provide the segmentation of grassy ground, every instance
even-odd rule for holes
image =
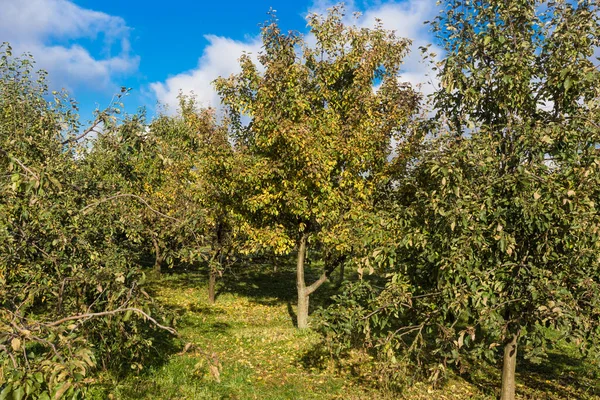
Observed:
[[[441,387],[434,389],[425,383],[417,384],[400,395],[379,391],[349,375],[341,375],[330,368],[311,368],[301,361],[319,339],[313,331],[300,332],[293,326],[295,290],[293,270],[275,271],[265,268],[245,272],[243,276],[230,276],[221,282],[216,305],[210,307],[206,300],[206,280],[199,273],[183,273],[166,275],[154,285],[155,297],[180,316],[178,324],[181,351],[171,356],[165,364],[146,368],[140,375],[132,375],[124,380],[108,385],[102,396],[117,399],[384,399],[392,398],[423,399],[495,399],[500,378],[499,371],[492,368],[483,369],[467,380],[454,376]],[[600,399],[600,387],[598,369],[579,361],[571,356],[567,347],[560,352],[551,354],[549,363],[542,366],[521,365],[517,390],[521,399]],[[323,303],[334,289],[330,284],[318,290],[312,304]]]

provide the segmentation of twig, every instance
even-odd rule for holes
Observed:
[[[93,302],[89,305],[87,309],[87,313],[91,313],[90,312],[92,308],[98,301],[102,296],[104,293],[106,289],[103,288]]]
[[[65,360],[63,358],[60,354],[57,349],[55,345],[49,341],[32,335],[31,338],[35,340],[39,343],[45,344],[46,345],[50,347],[55,355],[61,362]]]
[[[0,152],[7,156],[8,158],[13,160],[24,170],[31,175],[37,180],[39,181],[39,176],[36,174],[17,158],[9,154],[7,151],[0,147]]]
[[[31,369],[29,361],[27,355],[27,351],[25,346],[22,346],[23,356],[24,359],[26,363],[28,371],[29,370]]]
[[[123,312],[131,311],[140,314],[150,321],[159,328],[165,330],[174,335],[177,335],[177,331],[173,328],[162,325],[145,312],[137,308],[128,307],[126,308],[121,308],[109,311],[102,312],[81,314],[67,317],[51,322],[41,324],[47,327],[54,327],[69,321],[74,321],[78,320],[117,314]]]
[[[155,209],[147,203],[148,202],[139,196],[132,194],[122,193],[117,194],[88,205],[79,211],[81,213],[85,213],[87,210],[100,204],[106,202],[119,198],[125,197],[129,197],[134,198],[141,202],[152,211],[157,214],[165,218],[170,219],[177,222],[181,222],[179,219],[172,217],[161,212]]]
[[[95,129],[102,121],[102,117],[98,117],[91,126],[78,136],[68,139],[62,142],[61,145],[65,145],[70,143],[71,142],[76,142],[88,135],[89,133],[94,132],[99,133],[95,131]]]
[[[18,366],[14,357],[10,351],[8,351],[8,349],[6,346],[2,345],[0,345],[0,350],[1,348],[6,355],[7,353],[12,362],[15,369],[17,369]]]
[[[395,304],[396,303],[391,302],[390,303],[386,303],[385,305],[379,307],[365,316],[361,318],[361,320],[365,320],[378,313],[391,306]]]

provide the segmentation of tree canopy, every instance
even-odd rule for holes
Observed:
[[[246,196],[242,204],[251,229],[250,237],[261,245],[266,245],[283,254],[295,247],[298,253],[297,282],[299,300],[298,327],[307,327],[308,297],[329,276],[330,270],[325,270],[321,279],[307,286],[304,277],[304,256],[308,242],[315,241],[342,251],[350,251],[352,231],[349,225],[372,206],[376,190],[382,183],[392,148],[392,138],[408,141],[403,128],[418,103],[418,95],[399,81],[400,68],[410,42],[383,28],[381,24],[371,29],[348,26],[342,23],[342,8],[336,7],[326,16],[312,15],[308,18],[310,33],[317,41],[313,47],[299,34],[281,32],[275,19],[262,27],[263,51],[258,57],[260,64],[256,65],[248,54],[239,60],[243,71],[238,75],[217,80],[216,85],[232,121],[233,136],[245,162],[243,191]],[[244,125],[244,118],[251,121]]]
[[[239,281],[242,268],[260,267],[270,279],[284,279],[273,263],[295,262],[297,327],[321,333],[320,349],[340,365],[358,354],[368,380],[395,391],[423,377],[437,383],[450,372],[469,375],[483,365],[502,366],[501,399],[515,399],[517,364],[548,362],[548,353],[559,343],[568,343],[585,356],[598,354],[600,331],[600,213],[600,74],[597,56],[600,45],[600,10],[596,1],[445,0],[430,26],[444,53],[435,68],[440,87],[428,98],[402,79],[402,66],[412,44],[377,21],[371,28],[357,26],[341,6],[307,17],[309,33],[283,32],[274,14],[261,28],[262,50],[258,55],[244,54],[239,61],[242,72],[214,81],[224,109],[201,108],[192,96],[180,95],[177,113],[122,115],[126,87],[87,125],[81,125],[76,102],[65,92],[49,92],[45,72],[36,70],[31,56],[14,57],[8,44],[0,46],[0,398],[85,398],[99,376],[121,377],[140,372],[182,347],[181,356],[195,345],[176,341],[175,319],[188,311],[174,307],[167,311],[154,289],[183,268],[202,273],[208,288],[206,312],[216,313],[222,277]],[[324,284],[329,293],[309,325],[309,297]],[[216,356],[197,347],[193,350],[207,359],[209,372],[218,383],[221,365]],[[335,268],[355,266],[339,288],[327,283]],[[193,321],[195,330],[206,321]]]
[[[377,331],[382,349],[396,349],[422,361],[432,353],[441,368],[451,362],[464,372],[479,358],[494,362],[504,349],[503,399],[514,399],[517,346],[531,361],[542,361],[551,342],[546,332],[550,326],[583,349],[597,344],[598,324],[597,286],[599,281],[597,200],[598,174],[598,70],[591,57],[598,44],[598,9],[594,3],[503,1],[476,2],[448,1],[432,25],[447,53],[440,71],[441,88],[433,96],[436,113],[434,125],[425,125],[432,136],[431,144],[423,153],[410,176],[403,178],[388,211],[394,233],[384,238],[372,258],[393,275],[380,295],[355,312],[363,313]],[[332,315],[343,323],[348,323],[341,308]]]

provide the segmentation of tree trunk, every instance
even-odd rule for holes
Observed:
[[[216,284],[217,272],[220,272],[222,267],[221,263],[221,259],[223,243],[223,224],[220,217],[219,217],[215,226],[215,235],[212,244],[213,249],[214,253],[209,263],[209,279],[208,296],[208,300],[211,305],[215,303],[216,291]]]
[[[160,254],[160,248],[157,240],[153,237],[152,239],[155,251],[155,259],[154,270],[157,274],[161,274],[161,270],[162,258]]]
[[[210,266],[209,279],[208,294],[208,298],[209,304],[213,305],[215,303],[216,287],[216,276],[217,274],[213,266]]]
[[[503,364],[502,379],[501,400],[515,400],[515,395],[516,384],[515,380],[516,366],[517,348],[518,334],[515,334],[505,346],[504,351]]]
[[[304,329],[308,328],[309,299],[309,295],[306,294],[306,292],[299,289],[298,292],[298,300],[297,323],[297,327],[300,329]]]
[[[342,260],[341,264],[340,265],[340,272],[336,286],[339,287],[341,286],[344,280],[345,276],[345,260]]]
[[[297,268],[297,285],[298,299],[297,322],[297,327],[300,329],[304,329],[308,327],[309,296],[314,292],[325,282],[329,279],[330,274],[335,270],[337,264],[331,265],[325,268],[319,279],[314,282],[309,286],[306,286],[304,269],[305,265],[308,234],[304,233],[301,237],[298,245]]]
[[[300,329],[304,329],[308,327],[308,313],[309,297],[305,283],[304,268],[306,252],[307,236],[304,232],[300,239],[298,247],[297,264],[297,291],[298,297],[297,320],[297,327]]]

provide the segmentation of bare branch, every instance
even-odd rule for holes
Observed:
[[[141,315],[146,319],[152,322],[156,326],[161,329],[165,330],[174,335],[178,335],[177,331],[173,328],[165,326],[160,324],[153,318],[145,312],[137,308],[129,307],[121,308],[109,311],[82,314],[66,317],[53,322],[45,323],[41,325],[48,327],[54,327],[62,324],[69,321],[76,321],[84,319],[87,319],[104,316],[113,315],[124,312],[131,311],[137,313]]]
[[[306,295],[309,295],[316,291],[323,283],[329,279],[329,277],[333,271],[337,268],[337,264],[326,269],[319,278],[319,279],[306,288]]]
[[[39,176],[36,174],[30,169],[21,161],[17,158],[9,154],[7,151],[0,147],[0,152],[7,156],[8,158],[13,160],[14,161],[25,171],[29,174],[33,176],[35,179],[39,181]]]
[[[155,213],[163,217],[177,222],[181,222],[179,219],[169,216],[157,210],[150,206],[148,202],[141,197],[133,194],[121,193],[117,194],[88,205],[79,211],[81,213],[85,213],[87,210],[100,204],[106,202],[119,198],[128,197],[134,198],[141,202],[148,208]]]
[[[89,128],[84,131],[84,132],[77,136],[66,140],[61,143],[61,145],[65,145],[70,143],[72,142],[76,142],[88,135],[89,133],[94,132],[99,133],[94,129],[102,122],[104,114],[103,114],[97,118]]]

